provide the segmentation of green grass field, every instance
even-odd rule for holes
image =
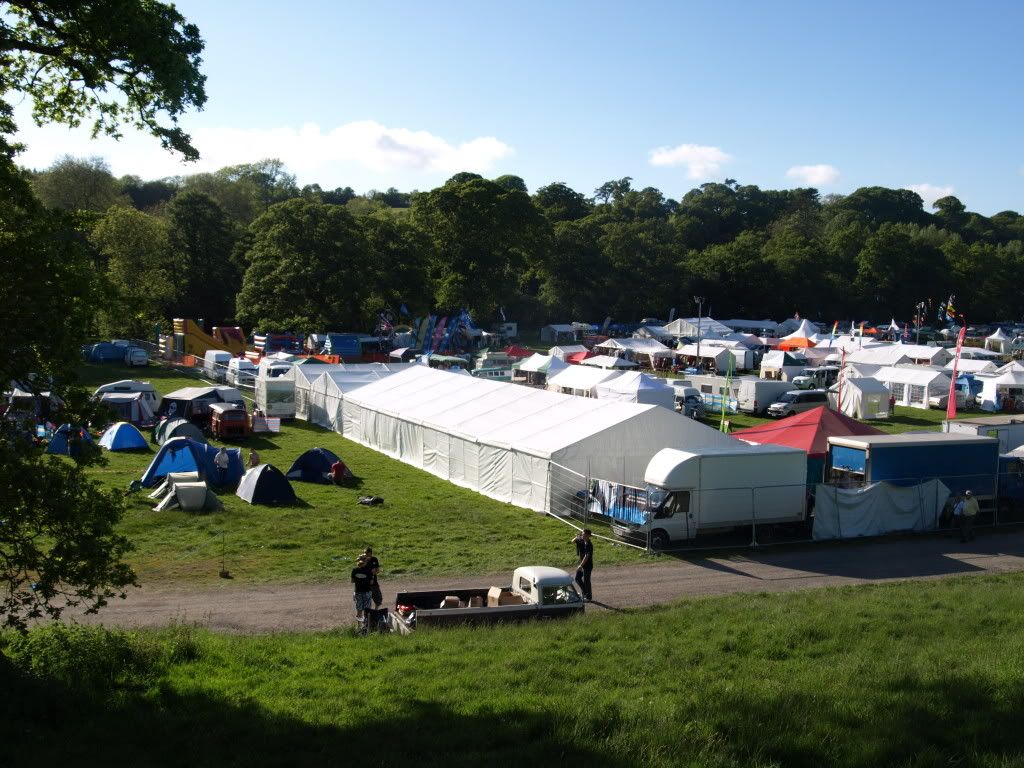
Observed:
[[[236,580],[247,582],[306,582],[347,581],[355,555],[369,544],[374,547],[388,577],[503,572],[522,564],[575,565],[575,548],[568,543],[574,531],[555,520],[469,491],[302,421],[287,421],[280,434],[255,436],[241,447],[255,446],[262,460],[286,472],[297,455],[316,445],[341,455],[361,480],[361,488],[345,488],[305,483],[292,483],[302,504],[291,507],[251,506],[229,492],[220,494],[224,511],[201,515],[179,511],[151,512],[154,503],[141,493],[129,497],[128,512],[119,529],[137,546],[129,559],[142,583],[217,583],[223,545],[227,568]],[[198,381],[153,365],[143,373],[111,366],[84,365],[81,380],[89,389],[120,378],[140,378],[151,381],[162,394]],[[108,486],[124,489],[142,475],[156,451],[145,453],[106,453],[108,464],[92,473]],[[643,561],[644,555],[631,548],[598,542],[596,555],[603,565]],[[383,508],[357,505],[358,496],[371,494],[386,498]]]
[[[0,720],[8,766],[70,764],[228,766],[584,765],[593,766],[1008,766],[1024,764],[1024,574],[696,600],[657,610],[588,615],[569,622],[427,631],[414,635],[357,637],[347,632],[249,637],[215,635],[182,627],[155,634],[37,629],[25,640],[6,635],[4,653],[15,665],[0,664]]]

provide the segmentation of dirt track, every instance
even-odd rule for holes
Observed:
[[[601,569],[599,547],[594,578],[595,607],[613,610],[667,603],[685,598],[744,592],[776,592],[829,586],[1024,570],[1024,531],[983,532],[975,542],[961,545],[956,539],[935,537],[810,545],[778,550],[753,551],[740,554],[682,559],[662,556],[657,563]],[[80,618],[84,622],[126,627],[155,627],[178,621],[230,632],[249,633],[332,629],[353,622],[353,610],[349,585],[241,585],[225,581],[209,588],[143,588],[133,591],[125,601],[115,601],[98,616]],[[433,589],[508,583],[509,573],[465,579],[438,578],[429,580],[392,582],[386,578],[386,561],[382,582],[386,604],[392,603],[397,589]]]

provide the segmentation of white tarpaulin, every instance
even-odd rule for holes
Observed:
[[[843,488],[820,484],[816,488],[812,537],[816,540],[841,539],[908,531],[919,532],[937,529],[939,518],[949,496],[949,490],[940,480],[934,479],[915,486],[898,486],[883,482],[875,483],[859,488]]]
[[[609,381],[622,375],[622,371],[608,370],[577,365],[572,365],[554,375],[547,377],[547,390],[588,397],[592,397],[596,395],[595,389],[598,384]]]
[[[838,382],[830,387],[828,391],[829,407],[840,411],[845,415],[861,420],[889,418],[889,390],[880,382],[872,378],[844,378],[841,387]],[[842,404],[838,403],[841,388]]]
[[[342,416],[344,436],[487,496],[536,510],[546,510],[550,493],[549,476],[553,462],[576,472],[622,483],[641,484],[648,461],[663,447],[694,451],[709,447],[733,447],[739,441],[685,417],[655,406],[575,397],[501,382],[489,381],[418,366],[345,394]]]
[[[343,395],[367,384],[390,376],[395,372],[403,370],[411,365],[406,363],[371,363],[369,364],[346,364],[340,369],[324,373],[313,382],[309,390],[307,412],[307,420],[322,427],[340,432]]]

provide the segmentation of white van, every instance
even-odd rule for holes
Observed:
[[[126,347],[124,358],[125,364],[129,367],[144,367],[148,366],[150,360],[148,352],[143,348],[136,346]]]
[[[768,408],[768,415],[777,418],[786,417],[805,412],[821,406],[829,407],[827,392],[823,390],[791,390],[781,395]]]
[[[256,366],[247,358],[231,358],[228,364],[226,376],[227,383],[237,386],[242,385],[251,387],[255,385],[255,381],[258,373]]]
[[[100,399],[104,394],[111,393],[121,394],[132,393],[142,393],[144,398],[155,411],[160,399],[155,388],[150,382],[146,382],[134,380],[120,380],[100,386],[93,394],[93,399]]]
[[[231,353],[223,350],[208,350],[204,356],[203,368],[207,376],[214,381],[224,381],[228,364],[232,358]]]

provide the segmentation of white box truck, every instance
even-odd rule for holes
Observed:
[[[629,538],[649,538],[652,549],[663,549],[675,542],[693,540],[697,535],[751,525],[802,523],[806,516],[806,490],[807,454],[798,449],[772,445],[752,445],[748,447],[711,449],[698,453],[663,448],[650,461],[645,473],[649,501],[644,523],[624,523],[615,527],[618,533]]]
[[[753,376],[736,376],[729,379],[729,397],[735,401],[736,411],[758,415],[763,414],[771,403],[781,394],[794,388],[791,383],[763,379]],[[728,378],[720,375],[693,375],[687,377],[690,385],[700,390],[706,401],[722,394]]]
[[[227,367],[232,358],[232,353],[220,350],[207,350],[204,356],[203,365],[204,371],[207,377],[215,382],[224,382],[226,378]]]

